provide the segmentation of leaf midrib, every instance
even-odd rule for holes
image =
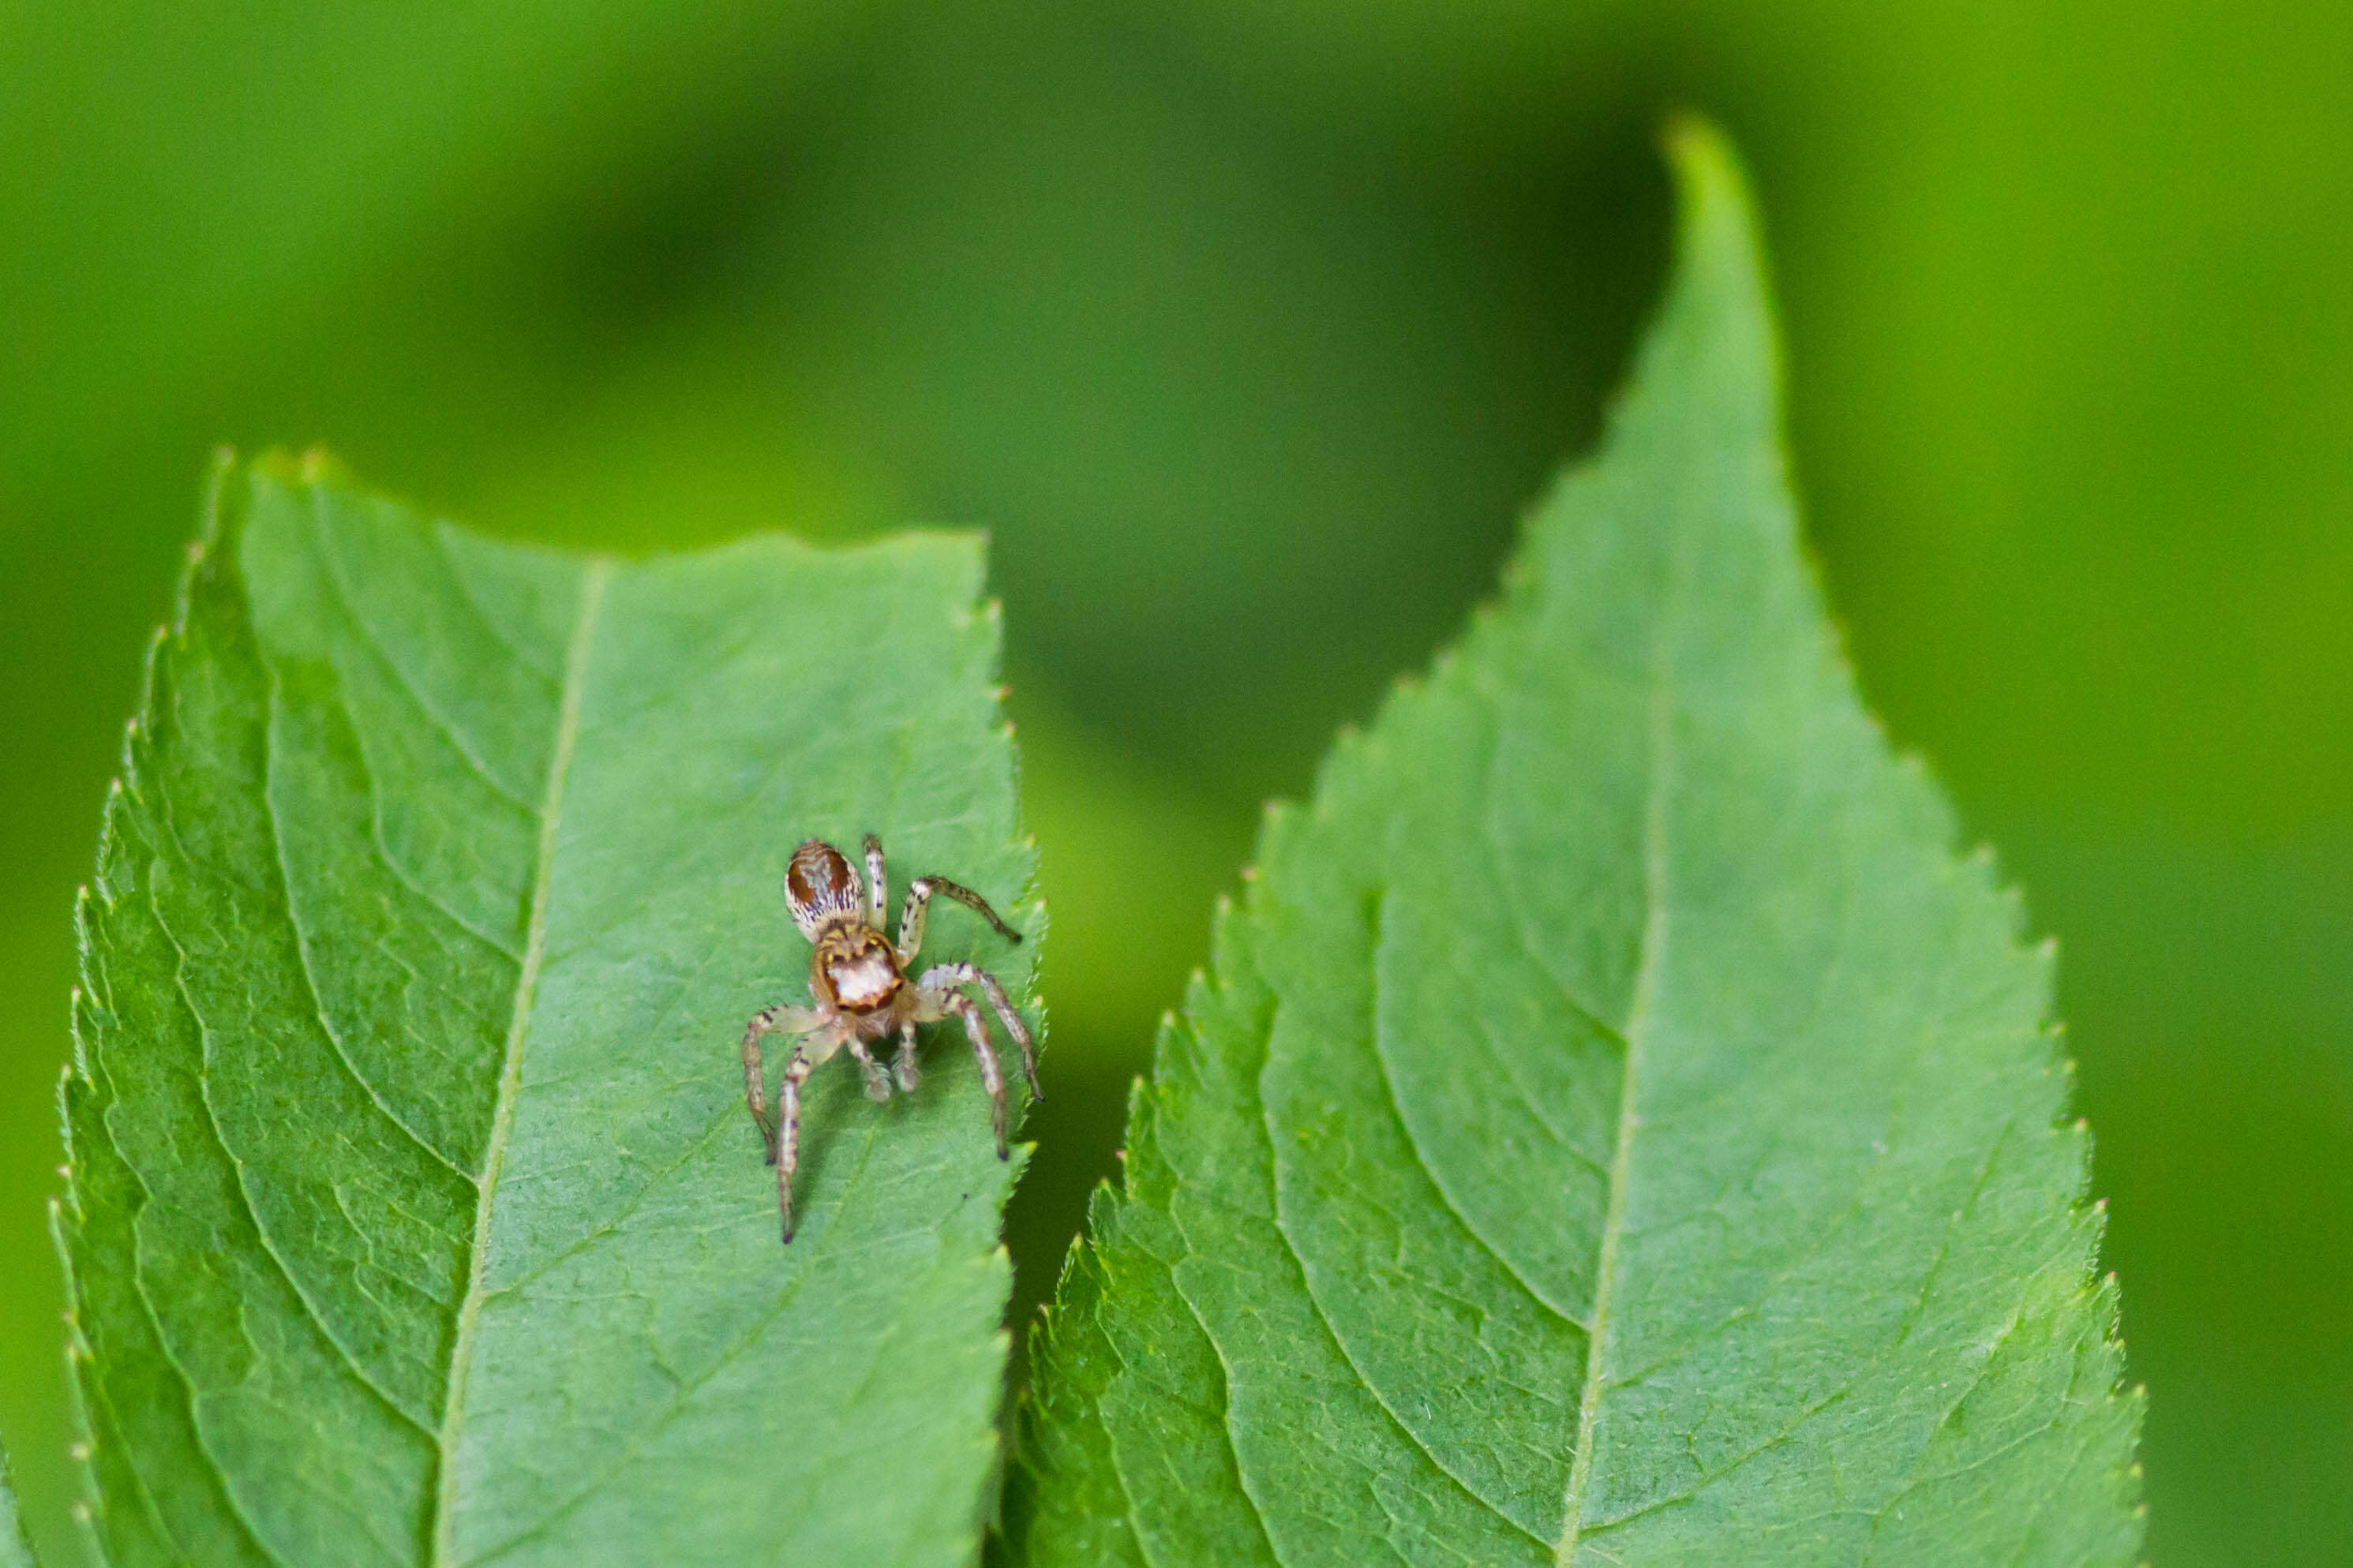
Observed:
[[[437,1565],[453,1564],[455,1466],[467,1383],[483,1301],[492,1206],[512,1117],[523,1041],[529,1024],[544,950],[549,889],[564,795],[578,731],[581,696],[592,638],[613,563],[598,556],[586,563],[576,620],[567,649],[546,784],[542,803],[525,941],[480,1178],[467,1288],[457,1314],[436,1479],[432,1562]]]
[[[1590,1481],[1618,1266],[1633,1141],[1640,1125],[1637,1094],[1641,1060],[1651,1024],[1668,934],[1668,802],[1672,774],[1672,638],[1686,588],[1690,554],[1687,528],[1675,528],[1651,650],[1647,721],[1648,785],[1644,804],[1644,920],[1635,980],[1622,1038],[1624,1049],[1616,1142],[1609,1174],[1609,1194],[1599,1254],[1593,1316],[1561,1541],[1556,1550],[1556,1568],[1573,1568]]]

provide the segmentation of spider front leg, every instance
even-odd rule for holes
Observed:
[[[785,1070],[779,1092],[779,1105],[782,1125],[780,1157],[776,1158],[778,1200],[784,1243],[789,1245],[794,1234],[792,1180],[797,1168],[799,1136],[799,1089],[815,1066],[804,1049],[797,1045]]]
[[[863,838],[863,851],[867,872],[867,923],[879,932],[883,931],[888,900],[886,866],[882,847],[878,836],[869,833]]]
[[[902,910],[896,950],[902,964],[912,963],[921,950],[930,899],[935,892],[978,912],[1001,936],[1017,944],[1023,940],[1021,933],[1006,923],[980,894],[957,883],[938,877],[919,877],[911,883],[908,898]]]
[[[952,963],[936,965],[923,974],[918,984],[923,992],[944,995],[953,994],[958,986],[969,984],[980,986],[991,1005],[1020,1049],[1023,1068],[1032,1103],[1041,1101],[1043,1098],[1038,1077],[1033,1037],[999,982],[989,973],[967,963]]]
[[[763,1009],[748,1022],[741,1047],[747,1104],[762,1137],[766,1163],[772,1165],[778,1162],[777,1131],[767,1111],[760,1040],[765,1035],[780,1032],[798,1036],[808,1034],[820,1026],[823,1016],[813,1009],[780,1005]]]

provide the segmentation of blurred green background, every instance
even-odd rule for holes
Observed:
[[[150,627],[164,616],[211,445],[326,442],[367,480],[499,532],[642,550],[772,527],[842,539],[920,520],[991,527],[1029,791],[1056,917],[1046,979],[1055,1022],[1039,1159],[1013,1218],[1025,1301],[1035,1299],[1116,1142],[1120,1101],[1246,853],[1262,796],[1303,792],[1330,732],[1427,657],[1491,584],[1519,508],[1586,441],[1662,274],[1667,195],[1650,137],[1671,103],[1719,116],[1753,163],[1787,315],[1796,472],[1865,688],[1900,743],[1926,752],[2063,942],[2063,993],[2135,1375],[2150,1386],[2146,1455],[2157,1565],[2353,1563],[2353,6],[2292,0],[1730,0],[1715,5],[1393,0],[900,5],[875,0],[461,0],[234,5],[0,0],[0,1416],[34,1523],[60,1564],[68,1487],[57,1280],[44,1230],[71,960],[69,921]]]

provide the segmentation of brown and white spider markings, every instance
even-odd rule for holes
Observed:
[[[742,1041],[746,1100],[761,1132],[768,1163],[776,1168],[783,1241],[794,1237],[792,1182],[798,1156],[799,1089],[811,1071],[845,1046],[860,1066],[868,1097],[887,1101],[893,1083],[906,1093],[917,1088],[917,1026],[955,1016],[965,1026],[992,1102],[992,1122],[999,1159],[1008,1157],[1005,1083],[978,1006],[961,988],[977,986],[1019,1047],[1030,1101],[1040,1100],[1032,1037],[997,979],[965,962],[937,964],[912,980],[908,972],[922,946],[929,901],[935,893],[972,909],[1011,942],[1022,940],[976,892],[940,877],[919,877],[911,883],[894,946],[886,931],[887,871],[880,839],[869,833],[862,843],[867,873],[864,885],[841,852],[814,837],[797,846],[786,876],[788,910],[800,931],[813,945],[809,974],[814,1007],[773,1005],[751,1018]],[[772,1032],[797,1037],[777,1095],[782,1134],[766,1110],[761,1039]],[[900,1043],[889,1072],[868,1048],[895,1034]]]

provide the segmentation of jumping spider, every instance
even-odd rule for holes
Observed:
[[[1032,1037],[997,978],[965,962],[937,964],[911,981],[909,969],[921,948],[929,900],[935,893],[968,907],[1012,942],[1023,940],[978,894],[942,877],[919,877],[911,883],[894,947],[885,930],[887,885],[883,850],[877,836],[864,837],[865,885],[837,848],[814,837],[797,846],[786,876],[787,905],[797,927],[812,944],[810,989],[816,1006],[771,1005],[751,1018],[742,1041],[746,1100],[762,1134],[767,1163],[776,1168],[783,1241],[793,1238],[792,1179],[798,1158],[799,1088],[810,1072],[845,1046],[859,1064],[869,1098],[887,1101],[894,1078],[899,1090],[911,1093],[919,1082],[915,1051],[918,1026],[955,1016],[964,1024],[992,1102],[992,1121],[998,1157],[1008,1157],[1005,1084],[978,1006],[961,988],[977,985],[1019,1047],[1030,1100],[1040,1100]],[[766,1034],[797,1036],[778,1094],[782,1137],[766,1109],[760,1041]],[[900,1044],[888,1072],[868,1048],[895,1033]]]

